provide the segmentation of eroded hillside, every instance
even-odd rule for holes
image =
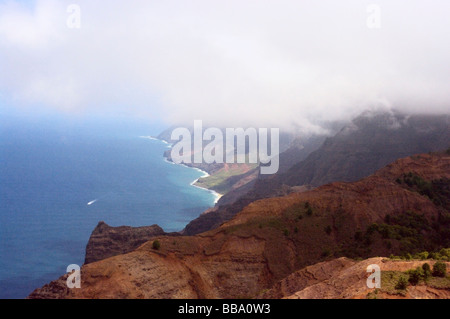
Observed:
[[[450,218],[448,208],[440,199],[448,191],[450,175],[450,155],[446,153],[417,155],[397,161],[374,174],[357,182],[328,184],[309,191],[256,201],[247,206],[231,220],[223,224],[219,228],[194,236],[156,236],[133,251],[82,266],[82,288],[69,290],[65,286],[65,276],[37,290],[29,297],[36,298],[226,298],[257,297],[271,289],[303,268],[322,261],[332,260],[343,256],[364,258],[424,250],[432,251],[449,245]],[[419,178],[419,184],[431,185],[431,193],[425,194],[422,188],[413,183],[407,183],[408,173]],[[352,260],[339,259],[345,269],[355,264]],[[334,296],[340,298],[357,296],[358,289],[351,294]],[[156,239],[161,246],[156,250],[153,244]],[[290,296],[274,294],[275,297]],[[325,287],[322,296],[327,296]]]

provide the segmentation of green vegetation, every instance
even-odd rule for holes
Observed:
[[[450,278],[448,275],[443,277],[431,275],[431,266],[427,263],[425,263],[420,267],[403,272],[399,271],[381,271],[381,288],[371,292],[367,296],[368,299],[378,299],[378,294],[383,292],[388,294],[406,296],[407,289],[409,285],[420,285],[424,284],[430,287],[441,289],[450,289]],[[443,266],[438,265],[442,262],[436,262],[438,268]]]
[[[442,178],[438,180],[429,181],[425,180],[413,172],[410,172],[396,179],[397,184],[402,184],[424,196],[427,196],[435,204],[444,208],[449,209],[450,207],[450,186],[449,188],[450,181],[446,178]]]
[[[428,263],[424,263],[421,267],[417,267],[416,269],[412,269],[402,273],[407,276],[407,282],[412,285],[417,285],[421,282],[434,284],[438,283],[442,287],[450,287],[450,278],[446,276],[446,263],[438,261],[433,265],[433,270],[431,273],[431,268]],[[432,277],[437,277],[444,278],[444,280],[439,280],[439,278],[433,282]],[[397,285],[395,289],[405,289],[407,288],[397,288]],[[400,285],[398,281],[398,287]]]
[[[216,172],[211,175],[206,177],[202,177],[196,182],[196,186],[211,189],[221,194],[225,194],[230,191],[233,185],[237,180],[237,176],[245,174],[252,169],[256,168],[259,164],[242,164],[240,165],[234,165],[227,169],[222,169]],[[248,163],[248,161],[245,162]]]
[[[417,285],[420,281],[421,280],[425,279],[425,276],[424,271],[422,267],[417,267],[416,269],[412,270],[410,270],[407,272],[409,276],[408,281],[411,285]]]
[[[439,261],[434,264],[432,274],[435,277],[445,277],[446,275],[446,264],[442,262]]]
[[[381,271],[381,285],[380,292],[385,292],[392,295],[406,295],[406,288],[408,284],[407,278],[402,272],[396,271]],[[401,288],[406,287],[403,289],[396,289]]]
[[[356,242],[354,245],[369,248],[374,242],[382,240],[385,247],[398,252],[411,252],[412,256],[409,257],[406,253],[403,254],[403,259],[411,259],[411,258],[424,260],[430,258],[437,259],[450,260],[450,253],[444,250],[442,252],[430,254],[426,250],[438,250],[444,247],[450,246],[450,221],[442,212],[435,221],[430,221],[422,214],[411,211],[406,211],[404,213],[392,216],[386,215],[383,223],[373,223],[363,232],[359,230],[355,232],[354,238]]]
[[[367,299],[378,299],[378,292],[381,290],[377,288],[377,289],[374,290],[374,291],[367,294]]]
[[[416,253],[412,255],[409,253],[407,253],[401,256],[395,256],[391,254],[389,258],[391,259],[398,260],[409,260],[413,259],[418,260],[425,260],[429,259],[446,261],[450,261],[450,248],[443,248],[437,252],[431,252],[423,251],[419,253]]]
[[[429,256],[429,253],[425,251],[423,252],[422,252],[415,255],[419,258],[417,259],[423,260],[427,260]]]
[[[368,246],[373,242],[372,237],[375,233],[379,233],[384,240],[396,240],[400,242],[400,249],[403,251],[413,251],[419,247],[424,243],[424,239],[423,232],[431,229],[427,220],[424,216],[410,211],[408,211],[402,214],[394,216],[387,215],[385,219],[385,223],[381,223],[379,224],[375,223],[369,226],[364,235],[359,234],[358,237],[363,239],[364,244]],[[392,247],[392,242],[388,244]]]
[[[152,246],[153,249],[155,250],[159,250],[161,245],[159,241],[158,240],[154,240],[156,241],[153,241]]]
[[[396,286],[395,287],[396,290],[406,290],[407,286],[408,286],[408,282],[405,276],[401,276],[397,282]]]
[[[422,266],[423,274],[425,280],[426,280],[432,276],[431,268],[429,264],[428,263],[424,263]]]
[[[450,253],[449,249],[443,247],[450,247],[450,214],[442,210],[435,218],[428,218],[423,214],[412,211],[408,211],[394,215],[386,215],[383,222],[370,224],[365,230],[358,229],[354,232],[352,240],[345,242],[341,249],[341,254],[347,257],[354,258],[361,257],[366,258],[370,255],[374,248],[378,250],[383,249],[387,250],[387,253],[393,253],[393,258],[400,259],[416,259],[423,260],[430,259],[450,261]]]

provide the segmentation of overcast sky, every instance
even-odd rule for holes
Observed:
[[[450,0],[421,1],[411,0],[365,1],[361,0],[325,1],[202,0],[152,1],[70,0],[0,1],[0,104],[7,108],[26,112],[33,108],[84,115],[95,114],[134,115],[165,121],[169,124],[191,123],[195,118],[225,126],[255,125],[277,127],[297,123],[309,128],[315,120],[336,120],[347,119],[368,108],[394,108],[407,111],[450,112]],[[69,4],[77,4],[81,11],[80,28],[69,28],[77,25]]]

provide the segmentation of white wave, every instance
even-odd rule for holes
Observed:
[[[172,146],[172,144],[167,141],[163,139],[160,139],[156,137],[150,136],[139,136],[139,138],[143,138],[146,139],[159,141],[167,145],[167,148],[171,148]]]
[[[156,138],[157,137],[149,136],[138,136],[141,138],[153,140],[160,140]]]
[[[202,173],[203,175],[200,177],[204,178],[202,177],[207,177],[211,175],[205,171],[195,167],[190,167],[193,168],[198,171]]]
[[[164,161],[170,164],[176,165],[177,164],[172,161],[169,161],[168,159],[164,157]]]
[[[215,205],[218,201],[223,195],[211,189],[210,189],[196,185],[195,184],[197,183],[198,179],[197,179],[190,183],[191,187],[192,186],[206,191],[210,193],[215,197],[214,202]]]

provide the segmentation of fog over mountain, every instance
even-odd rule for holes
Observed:
[[[22,1],[0,0],[0,112],[27,112],[31,109],[47,109],[84,116],[95,114],[138,116],[171,124],[191,124],[195,118],[219,126],[256,126],[288,127],[298,125],[305,131],[321,132],[321,122],[352,119],[365,109],[395,109],[405,112],[449,113],[450,100],[450,42],[448,38],[450,2],[443,0],[427,1],[363,1],[357,0],[335,1],[328,0],[314,1],[163,1],[74,1],[38,0]],[[77,12],[71,4],[78,5],[80,16],[74,16]]]

